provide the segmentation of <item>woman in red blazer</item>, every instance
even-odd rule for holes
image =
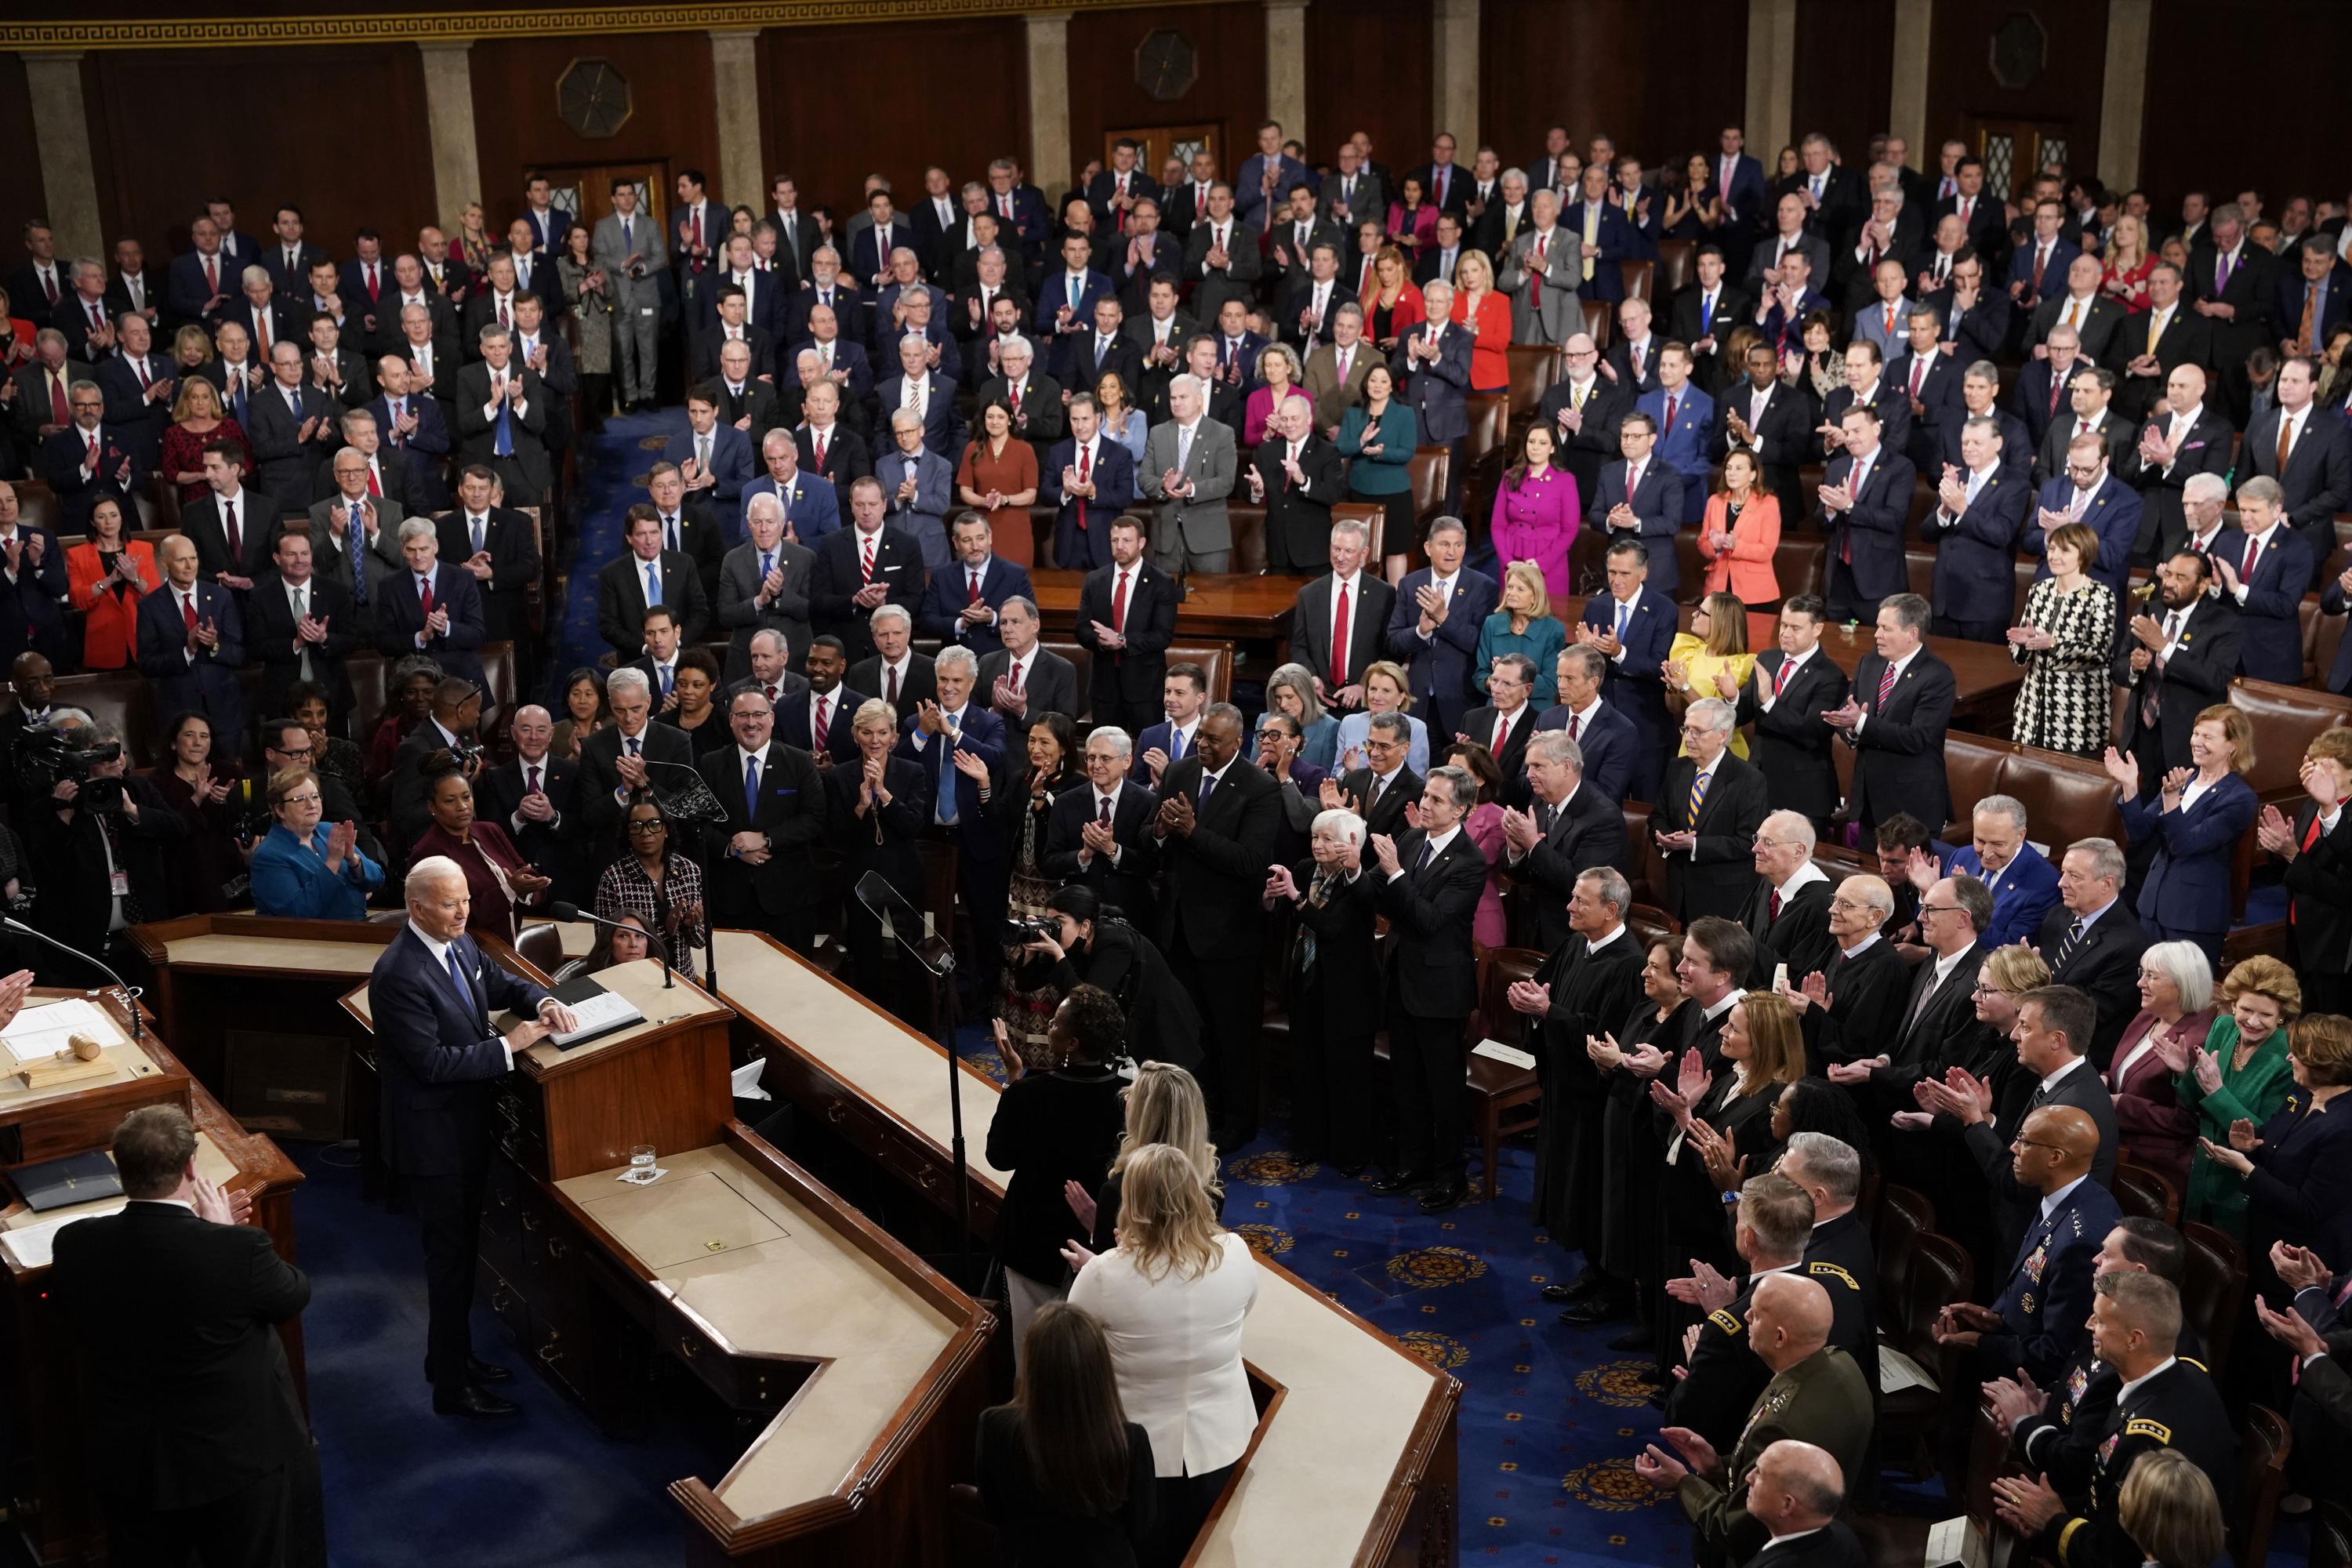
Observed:
[[[96,503],[88,524],[88,539],[66,552],[70,605],[84,619],[83,668],[90,669],[121,669],[134,663],[136,611],[140,597],[160,585],[161,575],[151,544],[142,539],[124,540],[121,504],[110,497]]]
[[[1759,486],[1760,471],[1756,455],[1747,447],[1734,447],[1725,458],[1722,487],[1707,501],[1696,542],[1698,553],[1706,563],[1706,593],[1731,592],[1751,610],[1774,610],[1781,598],[1773,564],[1781,525],[1776,496]]]
[[[1507,393],[1509,377],[1507,352],[1512,341],[1512,320],[1509,301],[1496,289],[1492,263],[1484,252],[1465,247],[1456,263],[1451,320],[1470,329],[1474,338],[1469,390],[1475,393],[1501,395]]]

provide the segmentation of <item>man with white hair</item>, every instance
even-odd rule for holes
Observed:
[[[425,519],[410,518],[397,531],[404,568],[385,577],[375,598],[374,623],[378,649],[389,658],[419,652],[433,658],[446,674],[467,679],[487,689],[487,678],[478,652],[486,637],[480,594],[473,575],[461,567],[439,562],[436,524]]]
[[[1005,907],[1005,847],[980,792],[1003,778],[1008,730],[1002,719],[973,699],[979,661],[968,647],[950,647],[940,652],[931,672],[936,697],[919,701],[902,723],[896,753],[921,764],[932,785],[929,821],[933,836],[957,845],[958,891],[970,918],[972,949],[966,1000],[985,1005],[994,994],[996,975],[1003,958],[1001,928]]]
[[[813,550],[823,536],[838,529],[843,521],[838,493],[831,483],[801,471],[794,432],[781,426],[768,430],[760,442],[765,474],[744,488],[745,501],[762,494],[774,494],[783,501],[787,530],[793,541]]]
[[[625,814],[632,793],[647,787],[661,768],[649,772],[647,764],[692,765],[692,741],[685,731],[670,724],[651,721],[656,702],[651,680],[640,668],[615,668],[606,681],[607,704],[614,722],[588,739],[582,748],[580,794],[593,833],[610,842]]]
[[[1845,1495],[1844,1479],[1835,1458],[1813,1443],[1784,1438],[1766,1447],[1748,1478],[1745,1508],[1751,1518],[1764,1526],[1770,1538],[1749,1562],[1764,1568],[1847,1568],[1866,1561],[1866,1553],[1850,1525],[1840,1517]]]
[[[750,643],[756,632],[768,629],[784,637],[795,661],[804,657],[811,637],[809,584],[814,559],[812,551],[787,538],[784,505],[779,495],[772,491],[751,496],[746,503],[747,542],[730,550],[720,563],[718,596],[718,620],[729,631],[730,646],[724,674],[730,686],[750,674]]]
[[[1105,903],[1119,908],[1139,931],[1156,930],[1156,900],[1151,889],[1150,849],[1137,847],[1149,835],[1156,804],[1149,789],[1128,782],[1134,742],[1124,730],[1104,723],[1088,732],[1083,750],[1083,769],[1089,786],[1067,789],[1055,800],[1040,865],[1048,876],[1089,886]]]
[[[902,605],[887,604],[877,606],[868,618],[867,626],[874,653],[850,665],[845,680],[851,689],[877,696],[891,705],[902,721],[914,716],[924,703],[936,698],[935,664],[931,656],[911,648],[915,626],[911,614]]]
[[[1577,881],[1590,871],[1630,864],[1630,849],[1619,802],[1584,784],[1582,748],[1562,730],[1538,731],[1527,742],[1524,754],[1529,796],[1527,809],[1505,809],[1505,876],[1535,888],[1533,943],[1547,952],[1556,948],[1575,931],[1574,900]]]
[[[1832,895],[1828,907],[1828,932],[1833,948],[1827,964],[1801,973],[1792,965],[1788,986],[1779,989],[1799,1014],[1805,1033],[1809,1059],[1846,1059],[1872,1055],[1900,1028],[1912,979],[1908,964],[1881,932],[1895,909],[1894,894],[1886,880],[1872,874],[1848,876]]]
[[[533,982],[509,973],[485,953],[466,931],[470,901],[465,872],[454,861],[436,855],[411,867],[406,881],[407,922],[373,966],[369,986],[379,1066],[386,1081],[381,1102],[383,1143],[392,1165],[406,1178],[423,1231],[429,1312],[425,1369],[436,1413],[480,1418],[514,1415],[519,1406],[487,1391],[484,1385],[510,1380],[511,1373],[474,1355],[469,1329],[483,1198],[495,1147],[497,1084],[511,1070],[517,1054],[579,1024],[570,1008]],[[509,1009],[530,1019],[501,1038],[489,1019]]]
[[[1784,963],[1796,980],[1827,965],[1834,951],[1828,926],[1832,883],[1812,861],[1817,840],[1812,822],[1801,813],[1784,809],[1768,814],[1757,830],[1752,845],[1753,863],[1760,878],[1740,919],[1757,944],[1757,961],[1750,983],[1769,986],[1776,965]]]
[[[1991,921],[1980,938],[1987,950],[2031,941],[2058,898],[2058,869],[2028,841],[2028,811],[2022,802],[2004,794],[1979,798],[1972,813],[1973,844],[1956,851],[1948,868],[1952,874],[1973,876],[1985,884],[1994,898]]]
[[[977,406],[984,410],[992,402],[1002,402],[1009,412],[1012,436],[1033,445],[1041,468],[1054,444],[1062,438],[1066,429],[1063,388],[1053,378],[1034,369],[1035,347],[1028,338],[1016,334],[1002,341],[998,355],[998,373],[981,384]]]
[[[1189,374],[1173,377],[1169,387],[1170,419],[1150,429],[1140,478],[1145,494],[1157,504],[1150,538],[1153,564],[1167,572],[1219,574],[1230,570],[1232,546],[1227,501],[1235,482],[1238,447],[1230,427],[1205,416],[1206,389],[1200,378]]]
[[[1265,439],[1256,447],[1248,477],[1251,500],[1265,508],[1264,531],[1269,569],[1278,574],[1308,572],[1326,553],[1333,528],[1331,503],[1342,498],[1341,459],[1336,446],[1315,430],[1313,407],[1306,396],[1293,393],[1269,413]],[[1377,651],[1387,616],[1385,605],[1369,626],[1368,647]]]
[[[1651,836],[1667,867],[1669,911],[1685,923],[1708,914],[1737,921],[1742,917],[1757,879],[1754,837],[1768,810],[1763,775],[1729,751],[1737,713],[1728,702],[1708,699],[1690,703],[1684,711],[1681,733],[1685,751],[1667,768],[1649,824]]]

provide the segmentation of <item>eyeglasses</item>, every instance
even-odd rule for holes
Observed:
[[[1950,912],[1963,912],[1960,906],[1932,906],[1922,903],[1917,910],[1917,913],[1923,917],[1929,914]]]
[[[649,820],[633,821],[628,826],[628,832],[633,835],[649,835],[665,832],[667,825],[660,820]]]
[[[289,759],[310,759],[314,754],[314,748],[307,743],[299,748],[278,748],[278,754]]]
[[[322,798],[318,792],[314,792],[280,797],[279,805],[319,805]]]
[[[1869,904],[1833,896],[1830,902],[1830,907],[1849,911],[1865,910],[1873,907]]]
[[[1972,994],[1979,996],[2011,995],[2016,994],[2001,986],[1980,982],[1972,988]]]
[[[2011,1148],[2037,1148],[2063,1152],[2062,1146],[2029,1139],[2021,1135],[2012,1139],[2011,1142]]]

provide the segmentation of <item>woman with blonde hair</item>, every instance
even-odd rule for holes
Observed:
[[[1064,1256],[1078,1271],[1067,1300],[1097,1318],[1109,1343],[1113,1368],[1126,1415],[1146,1430],[1152,1448],[1160,1517],[1160,1561],[1180,1561],[1252,1436],[1257,1417],[1242,1360],[1243,1330],[1257,1294],[1258,1268],[1244,1239],[1219,1227],[1211,1200],[1185,1151],[1160,1143],[1122,1156],[1123,1200],[1117,1248],[1096,1256],[1073,1244]]]
[[[2226,1011],[2214,1019],[2201,1049],[2158,1043],[2174,1074],[2172,1089],[2180,1106],[2195,1118],[2195,1134],[2219,1143],[2226,1141],[2231,1126],[2242,1121],[2260,1127],[2276,1112],[2293,1088],[2286,1042],[2289,1026],[2303,1014],[2304,996],[2296,973],[2275,956],[2257,955],[2230,969],[2218,992]],[[2211,1226],[2236,1238],[2243,1236],[2246,1199],[2242,1178],[2211,1160],[2200,1144],[2194,1151],[2183,1195],[2181,1218]]]
[[[2129,841],[2158,845],[2136,910],[2152,938],[2194,941],[2218,968],[2231,914],[2231,870],[2236,846],[2258,814],[2260,800],[2246,778],[2256,763],[2252,723],[2242,710],[2224,701],[2198,712],[2190,734],[2191,768],[2169,772],[2144,796],[2138,763],[2109,745],[2105,753],[2105,768],[2119,787],[2123,823]]]
[[[2126,1537],[2143,1554],[2145,1568],[2208,1568],[2225,1560],[2226,1527],[2211,1479],[2186,1453],[2173,1447],[2155,1447],[2142,1453],[2132,1466],[2117,1493],[2117,1520]]]
[[[1421,291],[1412,279],[1412,264],[1404,251],[1393,243],[1382,246],[1373,258],[1375,288],[1361,302],[1365,317],[1365,334],[1383,354],[1392,353],[1400,342],[1427,317]]]
[[[1300,383],[1303,374],[1297,353],[1286,343],[1268,343],[1260,353],[1255,365],[1260,385],[1249,395],[1245,406],[1242,446],[1254,448],[1265,440],[1268,417]]]
[[[1755,662],[1747,640],[1747,606],[1739,597],[1727,592],[1709,592],[1692,613],[1691,630],[1676,633],[1661,669],[1670,707],[1679,715],[1693,702],[1711,698],[1735,700],[1738,690],[1748,681]],[[1745,736],[1735,728],[1730,743],[1731,753],[1743,759],[1748,755]]]
[[[1197,1079],[1186,1069],[1163,1061],[1141,1061],[1125,1097],[1125,1130],[1103,1183],[1090,1194],[1076,1181],[1066,1184],[1065,1198],[1090,1233],[1090,1245],[1095,1251],[1108,1251],[1116,1243],[1124,1170],[1132,1158],[1143,1149],[1162,1143],[1182,1151],[1221,1215],[1224,1196],[1215,1144],[1210,1141],[1204,1098]]]
[[[1650,1084],[1650,1099],[1667,1115],[1675,1130],[1666,1143],[1660,1207],[1665,1259],[1701,1258],[1728,1275],[1740,1266],[1721,1217],[1720,1190],[1727,1176],[1763,1172],[1773,1163],[1772,1111],[1785,1088],[1804,1076],[1805,1057],[1801,1028],[1787,998],[1770,992],[1748,991],[1727,1013],[1720,1037],[1719,1053],[1731,1070],[1711,1079],[1700,1051],[1685,1050],[1673,1085],[1662,1074]]]
[[[231,442],[242,453],[241,474],[249,482],[257,470],[248,437],[234,416],[225,409],[218,389],[206,378],[193,374],[182,376],[173,406],[173,424],[164,431],[158,461],[159,470],[178,487],[182,506],[191,505],[209,492],[204,468],[205,447],[215,440]]]
[[[2146,283],[2155,263],[2147,247],[2144,220],[2128,213],[2118,216],[2110,234],[2103,272],[2102,291],[2133,315],[2149,311],[2152,302]],[[2129,349],[2131,336],[2136,335],[2126,327],[2122,340]]]
[[[1472,331],[1473,347],[1469,391],[1480,394],[1507,395],[1509,377],[1507,353],[1513,340],[1510,301],[1496,289],[1493,265],[1485,251],[1465,246],[1456,262],[1454,279],[1455,289],[1449,319]]]
[[[1565,626],[1550,613],[1551,600],[1543,571],[1533,560],[1514,560],[1505,567],[1499,603],[1482,625],[1476,648],[1474,682],[1480,693],[1486,692],[1495,659],[1512,653],[1529,658],[1536,672],[1535,690],[1529,700],[1539,710],[1556,701],[1558,658],[1569,641]]]

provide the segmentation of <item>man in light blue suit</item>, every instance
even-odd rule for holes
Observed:
[[[1688,349],[1679,342],[1668,342],[1659,353],[1657,365],[1660,386],[1640,395],[1635,408],[1654,422],[1659,433],[1653,454],[1655,461],[1675,471],[1682,480],[1680,522],[1688,526],[1700,521],[1707,500],[1710,472],[1709,447],[1715,418],[1715,401],[1691,380],[1692,361]]]
[[[719,419],[720,395],[716,385],[698,384],[687,394],[689,431],[671,437],[664,450],[664,460],[678,465],[690,497],[703,501],[739,530],[743,488],[751,482],[756,472],[747,434]]]
[[[792,431],[779,428],[769,431],[762,440],[762,454],[768,474],[746,486],[742,493],[746,506],[753,496],[772,493],[783,499],[790,537],[802,544],[813,546],[815,540],[841,527],[835,487],[821,477],[802,474],[797,468],[797,449]]]

